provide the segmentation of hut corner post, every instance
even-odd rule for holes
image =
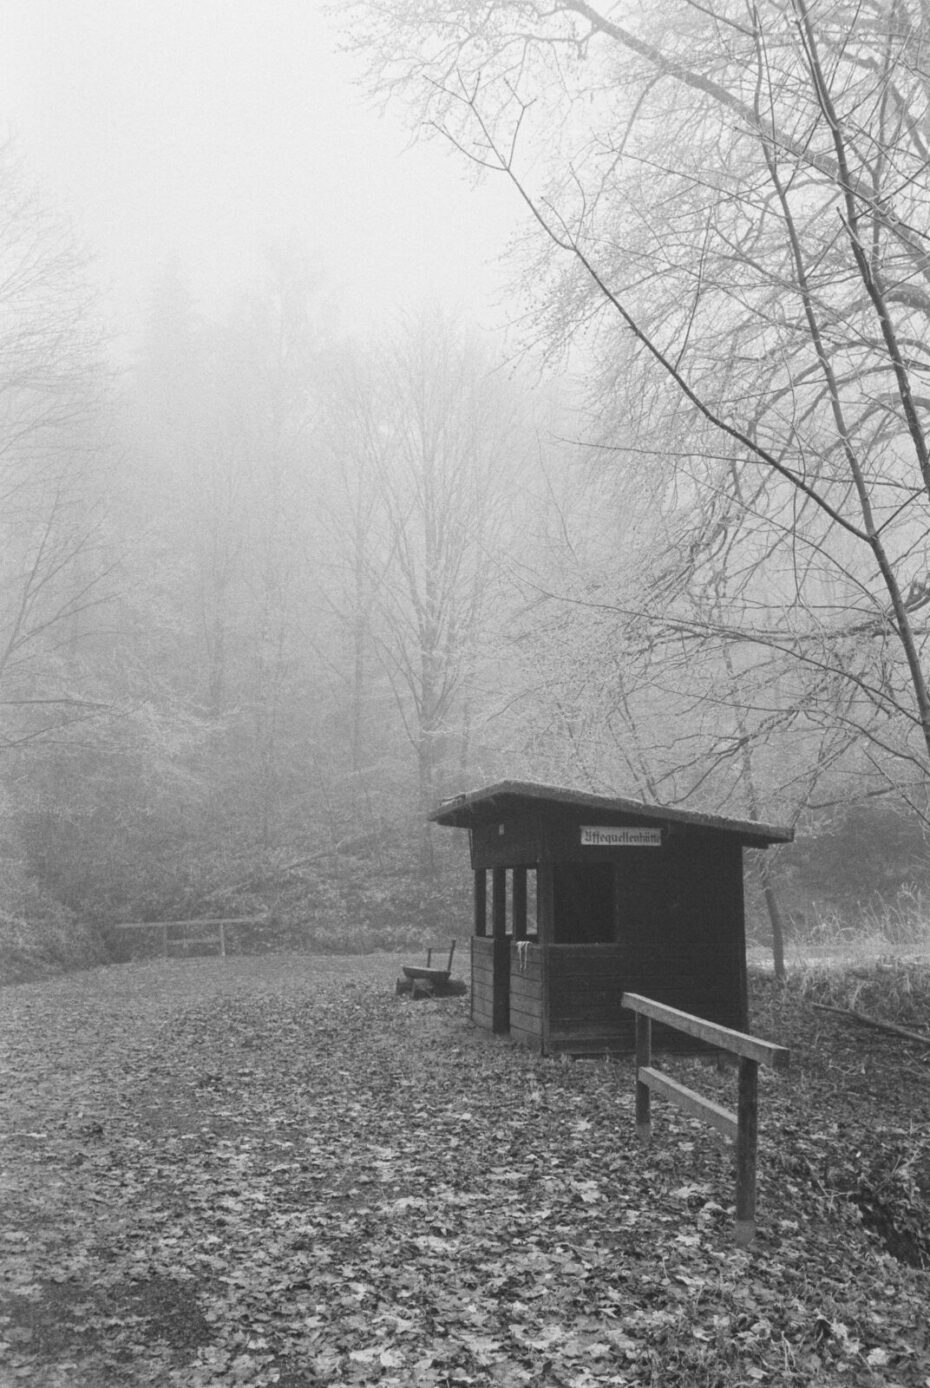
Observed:
[[[509,1031],[510,1019],[510,944],[506,930],[507,868],[495,867],[492,871],[493,991],[493,1018],[492,1029],[495,1034],[504,1034]]]
[[[485,869],[475,869],[474,874],[474,935],[479,938],[485,937],[487,933],[487,894],[486,873]]]

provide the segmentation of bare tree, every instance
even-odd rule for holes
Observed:
[[[10,147],[0,152],[0,533],[0,697],[5,713],[2,743],[5,749],[30,747],[70,725],[99,717],[108,705],[107,695],[82,659],[100,627],[99,614],[112,596],[113,538],[108,532],[104,392],[100,335],[95,327],[84,262],[67,227],[46,209],[31,188]]]
[[[869,739],[875,774],[921,802],[930,745],[930,698],[925,671],[930,473],[925,429],[930,208],[926,185],[928,85],[922,58],[928,20],[917,2],[811,5],[805,0],[707,6],[680,0],[626,14],[577,1],[551,6],[529,2],[415,6],[390,2],[355,9],[356,33],[371,51],[379,87],[412,95],[417,119],[449,136],[479,166],[511,181],[548,246],[561,254],[532,264],[533,284],[544,287],[542,319],[551,344],[576,344],[582,327],[604,403],[633,394],[624,415],[625,444],[649,452],[679,495],[705,494],[711,527],[693,540],[692,571],[725,553],[727,587],[683,588],[690,611],[643,601],[640,613],[685,639],[719,640],[782,655],[829,682],[842,678],[850,696],[838,706],[851,731]]]
[[[327,377],[326,414],[328,441],[326,479],[320,498],[328,542],[323,565],[322,589],[339,633],[332,662],[342,701],[347,701],[349,713],[348,744],[354,814],[364,812],[378,819],[372,805],[381,799],[372,785],[371,764],[382,756],[383,708],[382,674],[375,644],[375,617],[384,570],[389,561],[384,545],[378,482],[383,462],[384,441],[378,400],[381,388],[372,358],[352,343],[338,353]]]
[[[261,282],[240,296],[217,322],[198,321],[169,282],[154,304],[148,356],[136,386],[151,415],[136,458],[140,494],[147,498],[141,543],[162,591],[175,638],[162,666],[176,691],[215,724],[219,737],[228,728],[236,743],[243,815],[267,853],[287,827],[287,808],[299,767],[293,743],[302,745],[321,713],[311,695],[315,625],[322,453],[317,421],[321,388],[322,316],[318,283],[299,255],[283,252],[269,255]],[[148,603],[158,611],[157,593],[149,586]],[[188,364],[186,373],[173,370],[178,356]]]
[[[427,315],[370,358],[367,368],[356,366],[340,406],[344,520],[351,530],[351,547],[342,555],[348,588],[336,604],[352,611],[354,716],[358,740],[364,661],[369,650],[390,683],[404,735],[415,756],[419,809],[433,805],[453,771],[459,777],[467,764],[471,694],[498,570],[498,548],[506,516],[501,501],[516,486],[520,465],[515,400],[506,382],[495,376],[484,353],[439,315]],[[431,869],[431,844],[424,830],[421,866]]]

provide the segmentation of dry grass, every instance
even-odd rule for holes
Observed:
[[[785,947],[786,965],[793,975],[803,975],[808,969],[829,968],[885,968],[900,964],[930,960],[930,904],[918,888],[904,884],[891,900],[878,896],[850,907],[811,905],[802,924],[789,931]],[[770,944],[751,943],[748,953],[750,964],[764,970],[772,967]],[[756,941],[766,940],[765,932],[760,930]]]

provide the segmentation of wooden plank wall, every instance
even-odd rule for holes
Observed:
[[[496,1033],[506,1033],[509,1028],[510,939],[506,937],[473,937],[471,944],[471,1017],[475,1024]]]
[[[543,1029],[543,965],[542,952],[538,945],[527,943],[514,943],[511,948],[510,975],[510,1032],[513,1039],[541,1048]]]
[[[687,844],[661,862],[658,856],[649,862],[653,870],[647,888],[642,878],[635,889],[621,878],[617,883],[621,898],[621,916],[626,953],[626,989],[736,1030],[746,1029],[745,972],[741,852],[738,845],[725,844],[703,849]]]
[[[547,1041],[557,1050],[561,1039],[578,1038],[595,1045],[599,1040],[605,1045],[633,1049],[635,1024],[631,1014],[622,1008],[621,1001],[628,978],[623,945],[597,945],[558,945],[549,947],[549,1024]]]
[[[494,1016],[494,939],[487,937],[474,937],[471,942],[471,1017],[475,1024],[490,1031],[493,1030]]]

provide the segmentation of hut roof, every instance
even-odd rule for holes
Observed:
[[[793,838],[793,829],[754,821],[737,820],[707,813],[531,782],[504,780],[445,800],[428,816],[431,821],[449,827],[468,827],[493,821],[505,815],[524,814],[542,805],[571,814],[593,813],[624,818],[634,817],[652,822],[676,824],[734,836],[745,847],[763,848],[775,843],[790,842]]]

